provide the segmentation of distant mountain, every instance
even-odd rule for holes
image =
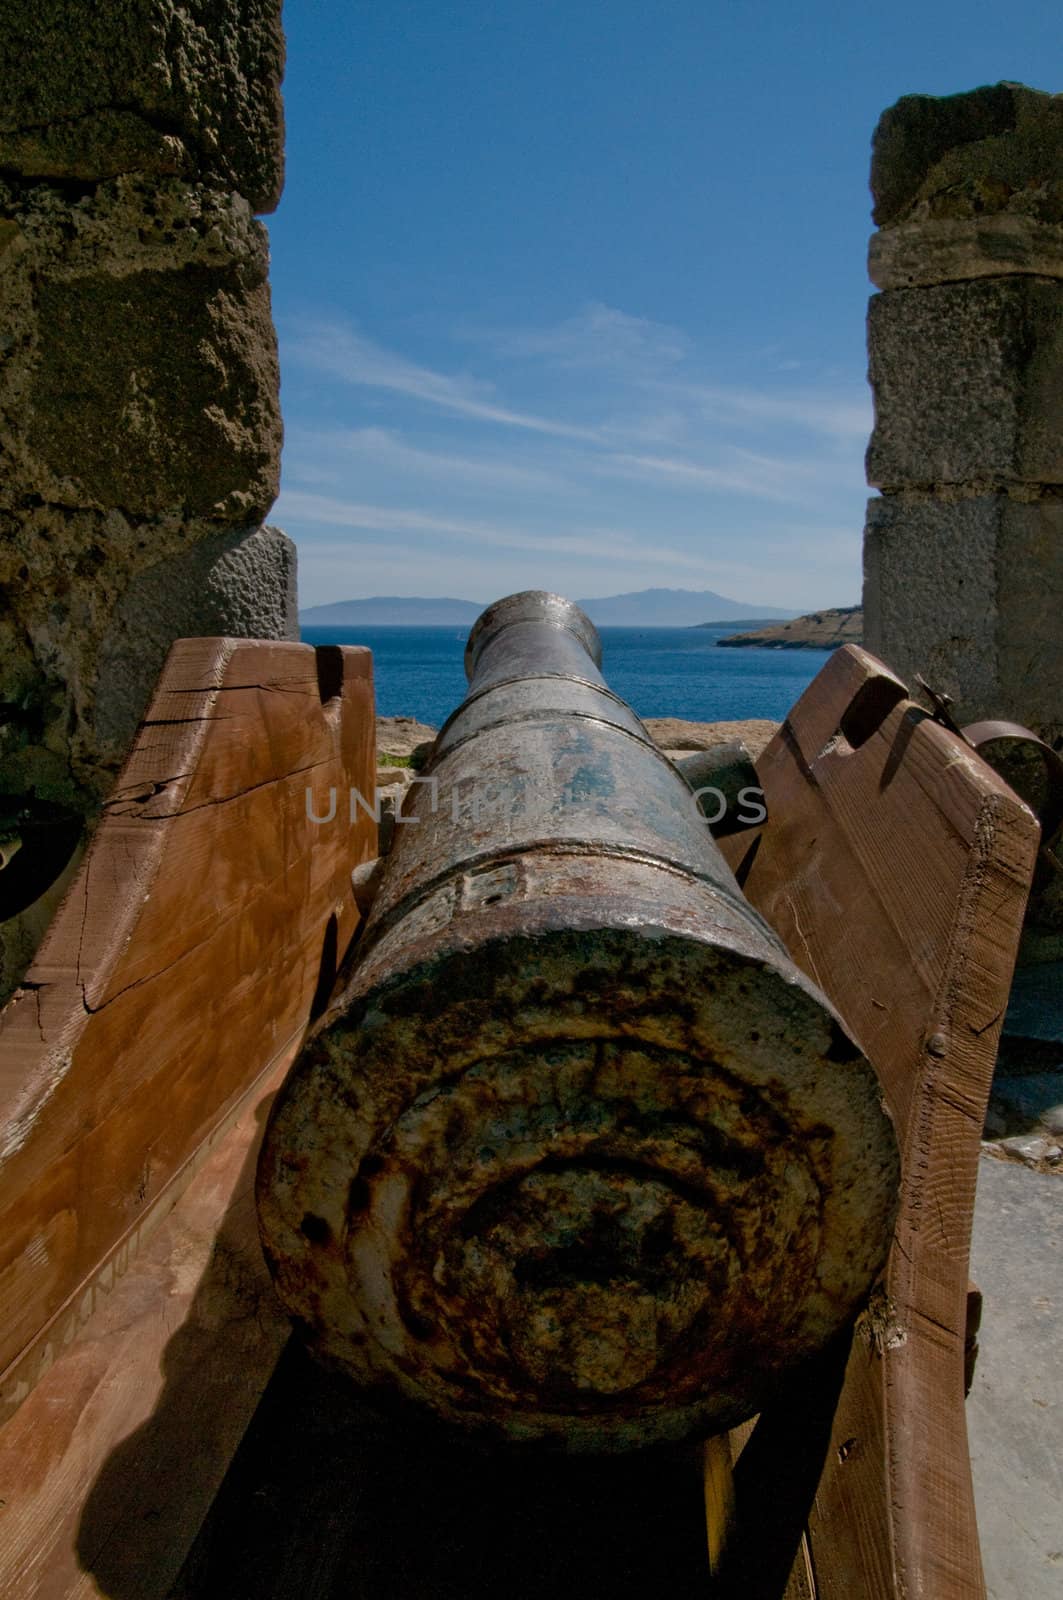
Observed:
[[[734,601],[709,590],[649,589],[628,594],[578,600],[594,623],[605,626],[691,626],[704,623],[708,617],[716,622],[756,621],[792,618],[794,611]],[[460,599],[436,599],[389,596],[341,601],[308,608],[300,613],[300,623],[312,627],[471,625],[484,608],[479,603]]]
[[[710,590],[697,591],[655,588],[636,592],[601,598],[580,599],[578,603],[595,624],[607,626],[695,626],[709,619],[721,622],[774,618],[787,619],[794,616],[796,612],[758,604],[735,601]]]

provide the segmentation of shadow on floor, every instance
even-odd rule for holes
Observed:
[[[78,1556],[107,1600],[380,1600],[550,1600],[571,1595],[613,1600],[703,1600],[711,1593],[751,1600],[779,1600],[826,1452],[847,1342],[814,1363],[788,1389],[786,1403],[761,1419],[736,1469],[737,1521],[730,1574],[713,1586],[708,1573],[700,1449],[693,1447],[617,1457],[571,1457],[479,1447],[406,1415],[385,1419],[369,1409],[346,1379],[320,1369],[287,1332],[258,1251],[252,1187],[256,1151],[248,1156],[186,1317],[168,1340],[161,1360],[167,1383],[153,1415],[109,1455],[86,1501],[78,1533]]]
[[[282,1359],[212,1511],[173,1593],[176,1600],[446,1600],[505,1596],[507,1600],[544,1600],[569,1595],[624,1597],[704,1595],[708,1581],[701,1488],[696,1455],[691,1450],[617,1459],[566,1458],[480,1450],[439,1431],[403,1419],[385,1421],[366,1410],[344,1380],[320,1370],[293,1340]]]
[[[188,1307],[159,1355],[165,1383],[151,1416],[113,1449],[100,1468],[82,1509],[77,1535],[78,1558],[106,1600],[154,1600],[166,1592],[197,1533],[231,1456],[250,1422],[289,1335],[288,1323],[272,1289],[258,1242],[253,1191],[257,1138],[235,1177],[222,1163],[206,1164],[182,1199],[179,1226],[164,1223],[119,1289],[147,1339],[172,1306]],[[213,1235],[210,1257],[190,1301],[173,1299],[192,1260],[203,1260],[205,1236]],[[263,1102],[256,1114],[261,1125],[269,1107]]]

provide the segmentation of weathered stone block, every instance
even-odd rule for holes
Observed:
[[[1021,274],[1063,278],[1063,224],[1053,224],[1010,212],[974,219],[939,219],[910,221],[879,230],[869,240],[868,269],[871,280],[881,290]]]
[[[937,689],[954,696],[968,720],[974,713],[968,707],[988,705],[996,689],[995,633],[996,619],[995,554],[1000,501],[995,497],[946,503],[907,503],[893,497],[869,500],[864,541],[864,609],[866,646],[910,684],[919,672]]]
[[[283,179],[283,117],[279,90],[285,58],[278,0],[45,0],[7,0],[0,42],[0,77],[5,89],[0,115],[0,166],[32,177],[95,180],[126,172],[214,174],[245,196],[257,212],[275,209]]]
[[[0,261],[0,314],[10,351],[0,371],[0,443],[7,465],[0,501],[11,506],[32,495],[52,505],[117,507],[134,519],[175,512],[246,525],[265,516],[277,493],[281,433],[275,336],[270,316],[265,231],[238,197],[182,183],[122,179],[77,202],[46,189],[8,190],[0,198],[9,244]]]
[[[103,759],[121,760],[136,728],[174,638],[220,635],[273,639],[297,639],[296,548],[279,528],[267,526],[250,530],[228,531],[208,536],[138,573],[123,594],[101,646],[95,693],[95,736]]]
[[[33,840],[18,859],[21,868],[27,861],[41,897],[11,910],[0,893],[0,1004],[28,962],[62,892],[48,876],[58,872],[113,782],[174,637],[216,634],[272,638],[297,638],[294,546],[277,528],[215,529],[174,519],[132,525],[117,512],[72,511],[37,505],[15,514],[0,512],[0,693],[7,709],[0,723],[0,847],[9,825]],[[11,888],[11,870],[0,887]]]
[[[72,542],[88,559],[73,559],[63,581],[50,566],[45,580],[12,584],[0,623],[0,692],[8,711],[0,726],[0,843],[22,835],[18,883],[10,868],[0,885],[0,1005],[18,982],[50,921],[77,861],[84,827],[110,788],[145,709],[172,641],[181,636],[223,635],[268,638],[298,638],[295,546],[279,529],[227,530],[196,539],[202,528],[184,529],[184,543],[146,569],[135,564],[146,548],[176,537],[176,528],[128,529],[121,561],[107,561],[100,543],[118,530],[97,528],[92,542],[91,512],[80,513]],[[38,510],[31,520],[38,538],[45,535],[47,513]],[[8,903],[29,884],[36,898]],[[62,544],[64,532],[52,513],[54,531]],[[0,541],[11,530],[0,517]]]
[[[223,529],[174,519],[131,525],[117,513],[80,512],[67,515],[53,507],[37,507],[24,513],[0,514],[0,587],[6,603],[0,616],[0,695],[12,710],[0,724],[0,793],[17,791],[75,811],[89,811],[107,793],[172,639],[184,635],[227,635],[274,638],[297,638],[294,546],[277,529]]]
[[[257,527],[277,495],[281,435],[275,338],[269,313],[267,237],[251,212],[274,209],[282,186],[281,0],[7,0],[0,46],[0,460],[0,701],[0,832],[43,833],[73,849],[113,778],[172,639],[184,633],[295,636],[294,549],[281,533]],[[30,957],[60,889],[54,878],[66,860],[59,847],[34,855],[15,895],[12,876],[32,855],[21,848],[3,877],[9,904],[0,906],[0,994],[10,986]]]
[[[1063,501],[1057,499],[1020,503],[1000,494],[947,502],[888,497],[869,501],[864,548],[864,600],[866,645],[910,683],[917,672],[936,688],[953,696],[960,722],[990,717],[1016,720],[1053,739],[1063,732],[1063,649],[1060,642],[1060,620],[1063,615]]]
[[[1001,83],[948,97],[906,95],[883,114],[873,136],[871,178],[875,223],[882,226],[912,217],[973,217],[1014,208],[1049,222],[1063,222],[1063,96],[1046,94],[1015,83]]]
[[[869,375],[875,399],[876,420],[867,455],[868,482],[876,487],[1063,482],[1063,391],[1058,380],[1063,358],[1063,283],[1032,277],[1010,277],[886,292],[871,299],[868,319]]]
[[[156,272],[45,283],[39,286],[40,343],[38,361],[28,399],[26,442],[56,478],[71,480],[77,501],[119,506],[132,516],[150,516],[183,504],[190,514],[245,521],[265,514],[276,496],[280,429],[277,405],[278,373],[267,285],[245,286],[230,273],[187,268],[171,273]]]

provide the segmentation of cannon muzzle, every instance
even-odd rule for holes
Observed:
[[[558,596],[526,592],[491,605],[472,630],[466,653],[469,695],[441,731],[428,768],[412,790],[344,988],[306,1045],[275,1105],[258,1169],[261,1233],[280,1293],[318,1353],[372,1389],[395,1389],[466,1428],[578,1450],[616,1450],[728,1427],[759,1410],[782,1381],[853,1319],[886,1258],[898,1188],[897,1148],[873,1071],[829,1005],[742,896],[686,784],[600,675],[600,640],[585,614]]]

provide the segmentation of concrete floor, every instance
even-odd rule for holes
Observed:
[[[1040,1172],[983,1154],[979,1172],[970,1273],[983,1292],[984,1306],[977,1365],[967,1408],[970,1448],[988,1600],[1063,1600],[1063,1172]]]

